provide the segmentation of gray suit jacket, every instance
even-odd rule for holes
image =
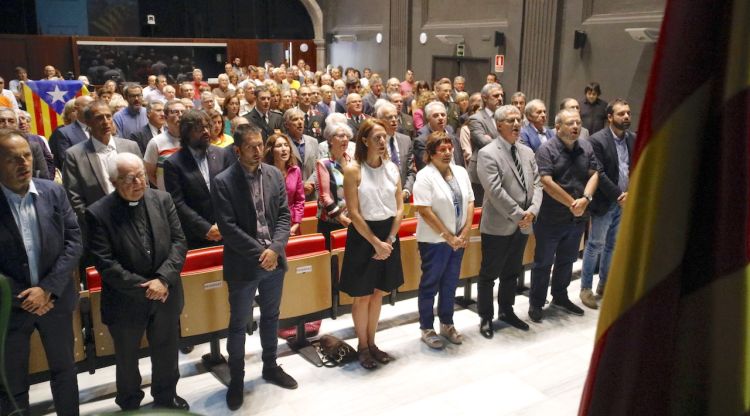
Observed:
[[[404,134],[396,132],[394,136],[395,136],[399,152],[399,169],[401,177],[402,188],[412,193],[414,183],[416,176],[416,167],[414,164],[414,155],[412,151],[412,141],[410,137]]]
[[[295,144],[292,147],[292,152],[302,170],[303,182],[306,182],[315,171],[316,162],[317,162],[319,154],[319,148],[318,141],[313,137],[303,134],[302,139],[304,140],[305,148],[304,150],[305,154],[305,161],[301,160],[299,152]]]
[[[224,241],[224,279],[228,281],[251,281],[257,278],[255,273],[259,266],[259,258],[265,248],[257,238],[257,223],[256,210],[252,208],[253,204],[248,181],[242,164],[237,162],[215,177],[211,186],[211,193],[218,225]],[[286,271],[285,250],[289,236],[291,221],[284,178],[280,171],[271,165],[262,164],[263,197],[265,208],[265,216],[272,241],[268,248],[279,254],[278,265]]]
[[[473,114],[469,120],[469,127],[472,150],[472,154],[469,163],[468,170],[471,182],[476,184],[480,183],[477,173],[477,157],[480,150],[494,139],[500,136],[493,117],[487,115],[484,109],[480,109]]]
[[[480,229],[482,233],[505,236],[513,234],[518,227],[518,221],[522,219],[525,211],[538,215],[543,196],[541,183],[536,162],[533,151],[526,146],[516,142],[519,160],[522,167],[526,188],[522,186],[519,174],[516,168],[510,152],[510,145],[501,136],[478,152],[477,167],[478,176],[485,191]],[[530,226],[522,233],[527,234],[532,230]]]
[[[63,182],[72,206],[78,217],[80,224],[85,224],[84,217],[86,209],[107,194],[107,180],[106,172],[103,172],[98,156],[95,151],[91,138],[77,144],[68,149],[65,154],[65,162],[63,170]],[[132,153],[142,158],[138,144],[130,140],[113,137],[118,153]]]

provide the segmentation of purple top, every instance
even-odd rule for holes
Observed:
[[[304,211],[305,196],[300,167],[296,166],[290,166],[287,171],[287,175],[285,181],[289,209],[291,214],[291,223],[296,224],[300,223],[303,217]]]
[[[425,125],[424,112],[422,109],[418,109],[414,111],[413,116],[413,123],[416,130],[420,129]]]

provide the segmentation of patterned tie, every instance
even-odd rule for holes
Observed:
[[[511,144],[511,154],[521,181],[522,186],[523,186],[525,190],[527,188],[521,165],[517,155],[517,149],[514,143],[512,146]]]
[[[389,145],[390,149],[391,157],[392,162],[398,166],[400,166],[400,161],[396,150],[395,137],[391,137],[389,141]]]

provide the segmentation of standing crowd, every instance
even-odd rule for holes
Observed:
[[[406,202],[417,210],[416,236],[422,272],[418,296],[420,339],[432,349],[464,341],[452,322],[457,283],[476,207],[483,207],[480,224],[482,259],[478,280],[479,333],[492,339],[495,317],[522,331],[530,327],[513,309],[528,236],[533,233],[536,241],[531,277],[529,320],[542,323],[550,285],[551,306],[577,316],[585,312],[568,297],[568,288],[584,231],[590,226],[584,253],[580,300],[594,310],[603,294],[622,209],[627,200],[630,160],[635,136],[630,130],[630,107],[623,98],[604,103],[598,83],[586,85],[583,100],[563,99],[551,125],[546,104],[517,91],[508,98],[493,73],[479,92],[467,93],[463,76],[418,82],[410,69],[402,80],[352,68],[331,67],[313,74],[303,60],[292,66],[241,66],[235,58],[211,89],[197,67],[189,80],[172,87],[163,75],[149,75],[145,84],[111,82],[66,104],[65,124],[45,139],[30,133],[20,87],[28,78],[21,67],[0,108],[0,222],[0,272],[10,278],[13,300],[4,366],[10,382],[0,390],[0,414],[10,414],[16,404],[28,412],[29,338],[38,328],[50,366],[52,394],[58,414],[78,414],[78,394],[71,322],[80,288],[74,276],[87,266],[95,266],[102,280],[101,315],[115,342],[117,404],[124,410],[138,409],[144,396],[137,362],[141,339],[145,332],[152,361],[152,394],[155,406],[186,410],[190,405],[177,394],[179,318],[184,302],[180,274],[188,250],[223,245],[224,278],[228,285],[230,312],[227,347],[231,380],[226,393],[227,406],[234,411],[243,404],[246,330],[254,301],[259,305],[263,379],[285,388],[297,388],[297,381],[277,364],[278,318],[286,264],[285,247],[290,236],[298,235],[306,201],[317,201],[318,229],[330,249],[330,233],[341,228],[349,230],[338,288],[353,298],[352,312],[360,366],[371,370],[394,359],[376,345],[376,335],[383,297],[404,283],[398,234]],[[496,316],[494,285],[499,278]],[[598,268],[599,280],[594,294],[593,277]],[[320,327],[319,321],[308,328],[313,335]]]

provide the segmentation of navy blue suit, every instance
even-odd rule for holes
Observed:
[[[66,126],[61,127],[55,130],[50,137],[49,144],[54,160],[55,166],[62,171],[65,160],[65,153],[67,149],[75,145],[88,139],[87,135],[76,121]]]
[[[9,278],[13,297],[8,335],[5,345],[5,369],[9,379],[10,391],[22,408],[28,409],[28,389],[29,341],[34,328],[39,330],[50,367],[52,393],[58,414],[78,414],[78,392],[73,347],[72,313],[78,302],[78,291],[74,284],[73,271],[77,268],[82,249],[80,229],[63,187],[48,180],[33,178],[38,194],[34,198],[41,243],[38,268],[39,280],[37,286],[52,294],[55,307],[41,317],[22,310],[17,294],[31,287],[28,259],[22,237],[5,196],[0,191],[0,253],[0,272]],[[0,387],[0,411],[3,415],[11,410],[5,392]]]

